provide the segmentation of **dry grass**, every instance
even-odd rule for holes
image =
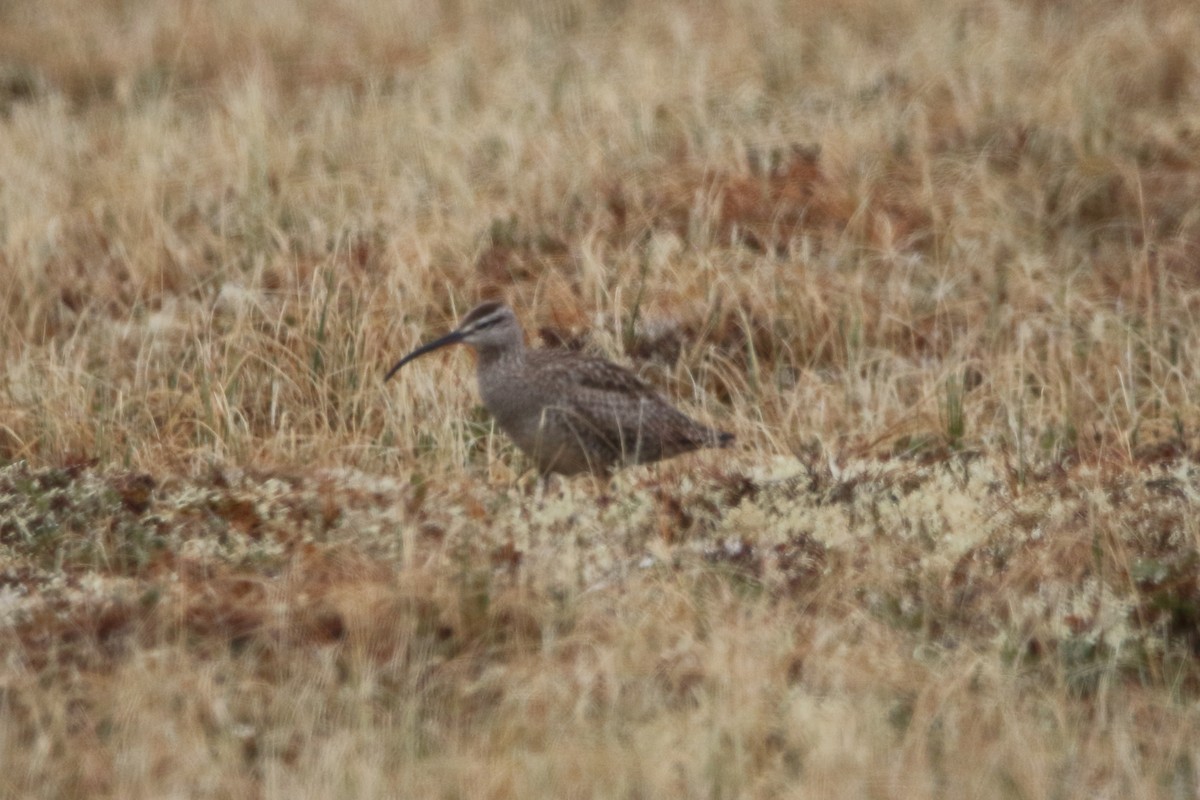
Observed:
[[[1196,797],[1200,770],[1200,9],[1184,0],[770,3],[501,2],[442,4],[331,0],[234,3],[39,1],[0,6],[0,592],[0,797]],[[738,433],[739,449],[625,472],[609,487],[560,480],[538,494],[520,457],[479,411],[465,354],[430,358],[384,390],[379,377],[396,356],[492,295],[511,300],[534,339],[600,351],[631,364],[697,415]]]

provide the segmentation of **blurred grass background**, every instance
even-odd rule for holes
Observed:
[[[1185,2],[505,2],[48,2],[0,4],[0,635],[10,654],[0,674],[0,750],[11,796],[613,796],[1194,797],[1197,784],[1195,691],[1200,562],[1195,524],[1200,271],[1200,10]],[[695,415],[738,433],[739,449],[624,474],[609,489],[565,481],[532,498],[522,459],[481,413],[465,353],[430,360],[385,390],[378,379],[395,358],[491,296],[511,302],[535,343],[591,349],[631,366]]]

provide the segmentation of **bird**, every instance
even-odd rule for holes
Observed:
[[[621,366],[604,359],[562,349],[526,347],[523,330],[512,309],[504,303],[489,300],[468,311],[456,329],[417,348],[399,360],[384,376],[385,383],[407,364],[421,356],[451,344],[465,343],[476,351],[478,388],[484,405],[502,431],[532,460],[543,478],[555,473],[568,476],[583,473],[606,476],[623,467],[655,462],[702,448],[731,446],[735,435],[699,423],[674,407],[650,385]]]

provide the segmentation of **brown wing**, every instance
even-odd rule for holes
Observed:
[[[660,396],[654,388],[627,369],[606,360],[598,358],[585,358],[576,362],[579,367],[578,385],[584,388],[602,392],[612,392],[625,397],[656,397]]]
[[[727,443],[729,436],[699,424],[675,408],[650,385],[626,369],[600,358],[558,358],[547,352],[547,365],[560,385],[562,396],[572,398],[554,410],[561,424],[566,425],[592,452],[608,454],[612,459],[632,463],[646,463],[707,446],[718,446]]]
[[[658,392],[654,388],[627,369],[602,358],[585,356],[573,352],[550,349],[528,350],[526,354],[540,379],[554,385],[557,391],[564,396],[574,396],[583,391],[596,391],[626,397],[658,397]]]

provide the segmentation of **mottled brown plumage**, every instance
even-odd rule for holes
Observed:
[[[653,388],[627,370],[608,361],[567,351],[525,348],[522,331],[511,309],[501,303],[484,303],[469,312],[456,330],[417,349],[399,361],[387,374],[386,381],[408,362],[439,347],[459,342],[470,344],[478,353],[478,383],[483,402],[502,430],[534,461],[541,473],[604,473],[627,465],[653,462],[701,448],[728,446],[734,435],[701,425],[673,407]]]

